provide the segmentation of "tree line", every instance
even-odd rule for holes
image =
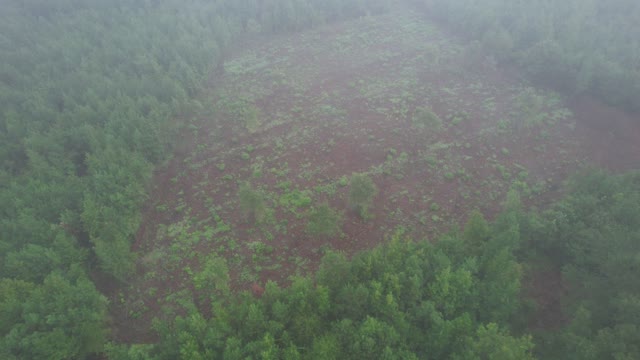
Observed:
[[[491,226],[480,213],[474,212],[464,230],[453,232],[435,242],[425,239],[418,241],[408,238],[402,228],[396,230],[388,243],[349,259],[339,252],[327,252],[316,275],[294,278],[290,286],[282,288],[272,282],[266,284],[264,292],[259,298],[250,293],[232,294],[229,290],[228,269],[223,258],[212,255],[202,270],[193,276],[194,284],[207,280],[198,292],[180,294],[179,307],[175,312],[157,320],[154,326],[161,339],[156,345],[110,345],[107,352],[111,358],[152,359],[421,359],[430,358],[472,359],[489,358],[532,359],[533,337],[523,333],[522,307],[519,298],[522,269],[514,254],[520,246],[519,233],[513,229],[518,219],[512,214],[505,214],[499,225]],[[199,309],[198,303],[210,304],[203,314]]]
[[[640,69],[637,64],[640,51],[640,3],[633,0],[614,0],[605,2],[594,0],[554,0],[519,2],[504,0],[477,1],[473,0],[410,0],[415,4],[423,6],[429,14],[443,21],[450,29],[469,37],[493,55],[497,61],[515,63],[534,79],[568,92],[592,94],[613,105],[640,112]]]
[[[228,269],[224,259],[213,255],[192,279],[198,291],[179,294],[179,308],[156,320],[154,327],[161,339],[154,345],[109,345],[108,354],[115,359],[486,359],[634,359],[639,357],[640,289],[636,280],[640,263],[640,172],[614,176],[599,172],[590,172],[576,177],[567,186],[569,194],[548,209],[541,211],[523,211],[518,193],[512,190],[505,200],[502,213],[490,224],[478,211],[472,212],[465,226],[435,239],[410,239],[400,227],[386,243],[348,259],[342,253],[329,251],[315,274],[296,278],[285,289],[269,282],[260,298],[250,293],[232,294],[229,289]],[[567,289],[562,301],[559,325],[536,330],[528,325],[544,310],[528,299],[523,275],[534,272],[541,266],[561,272]],[[203,314],[197,304],[208,304]],[[549,291],[563,292],[560,287]]]

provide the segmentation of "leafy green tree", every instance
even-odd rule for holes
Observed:
[[[156,358],[150,354],[153,349],[153,345],[147,344],[140,344],[128,345],[112,343],[106,343],[104,353],[108,359],[116,359],[139,360],[151,360]]]
[[[341,346],[339,341],[335,335],[329,335],[331,334],[314,339],[313,342],[312,349],[309,351],[308,358],[323,360],[336,360],[341,358]]]
[[[252,133],[256,132],[259,128],[261,124],[258,109],[254,106],[248,105],[246,110],[245,110],[243,115],[244,125],[249,132]]]
[[[472,275],[468,270],[460,269],[453,271],[448,267],[444,268],[436,275],[434,280],[429,287],[429,293],[431,298],[437,306],[438,311],[446,318],[451,318],[460,313],[461,309],[465,309],[469,308],[469,303],[473,298],[473,279]]]
[[[244,184],[239,187],[238,195],[240,208],[244,215],[252,222],[260,223],[264,220],[267,212],[267,206],[263,195],[260,191],[252,189],[249,184]]]
[[[349,262],[344,254],[339,252],[329,251],[322,259],[322,261],[316,274],[317,281],[327,287],[334,297],[337,293],[337,292],[343,288],[345,283],[351,283],[351,262]]]
[[[0,279],[0,336],[4,337],[11,331],[12,327],[21,321],[23,306],[36,286],[35,284],[21,280],[9,279]],[[6,354],[8,357],[9,353]]]
[[[4,337],[0,342],[0,348],[4,349],[9,358],[34,359],[51,358],[84,358],[89,355],[101,352],[106,333],[106,324],[104,323],[107,301],[105,297],[99,294],[91,282],[81,274],[70,280],[57,273],[53,273],[45,278],[41,286],[33,287],[29,293],[23,292],[29,287],[24,283],[15,283],[11,284],[12,291],[5,295],[0,303],[4,313],[8,304],[11,312],[8,313],[11,322],[6,324]]]
[[[489,225],[480,211],[473,210],[464,228],[463,237],[467,246],[466,254],[471,254],[478,256],[482,254],[487,243],[490,240],[491,236]]]
[[[350,343],[346,351],[348,357],[362,357],[370,359],[382,359],[385,354],[389,353],[393,353],[393,349],[398,348],[401,341],[400,335],[394,327],[376,318],[367,316],[362,323],[354,327],[353,331],[348,338]]]
[[[372,216],[369,212],[369,209],[378,190],[371,178],[365,174],[353,174],[350,181],[349,201],[351,205],[365,221]]]
[[[204,260],[204,264],[201,271],[197,273],[193,276],[193,283],[196,290],[203,293],[208,300],[212,301],[218,301],[226,298],[230,292],[229,284],[230,280],[228,267],[226,261],[222,258],[211,254]]]
[[[54,239],[49,247],[45,247],[40,245],[29,244],[19,251],[8,252],[5,259],[3,275],[14,279],[18,279],[38,283],[42,282],[47,275],[56,270],[61,271],[64,273],[75,267],[80,267],[85,263],[87,255],[87,250],[80,248],[76,240],[59,230]]]
[[[501,360],[505,359],[516,360],[534,360],[532,352],[534,345],[530,336],[525,336],[521,338],[517,338],[509,335],[507,331],[500,329],[498,325],[494,323],[490,323],[485,326],[480,326],[475,337],[472,341],[470,350],[461,357],[456,356],[454,359],[476,359]]]

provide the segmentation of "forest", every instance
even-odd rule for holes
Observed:
[[[546,84],[572,92],[585,92],[601,98],[606,102],[635,111],[640,110],[640,71],[637,60],[640,49],[640,26],[636,20],[640,13],[640,6],[633,0],[616,0],[608,2],[589,0],[526,2],[513,3],[507,0],[474,1],[468,0],[441,1],[437,0],[416,0],[435,16],[462,33],[475,39],[484,48],[489,49],[497,61],[515,63],[532,77]]]
[[[448,0],[146,0],[3,0],[0,15],[0,359],[640,359],[640,61],[640,3],[629,0],[547,0],[539,2]]]

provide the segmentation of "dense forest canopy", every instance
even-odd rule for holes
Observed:
[[[192,0],[188,1],[82,0],[3,0],[0,15],[0,357],[4,359],[82,359],[100,356],[116,359],[533,359],[640,359],[640,288],[636,279],[640,266],[640,174],[614,176],[594,171],[569,183],[569,194],[546,211],[524,210],[516,190],[510,192],[501,215],[491,222],[473,210],[465,227],[435,239],[409,238],[400,227],[388,243],[350,258],[329,250],[316,274],[295,277],[287,288],[269,282],[260,297],[231,290],[226,259],[213,256],[193,277],[194,294],[175,294],[181,309],[156,319],[157,343],[129,345],[115,342],[109,333],[109,301],[96,287],[93,279],[106,277],[123,285],[134,275],[137,253],[130,251],[153,171],[170,157],[185,124],[180,121],[202,108],[198,95],[241,40],[299,31],[348,19],[392,11],[397,4],[388,0]],[[514,63],[535,78],[571,92],[589,93],[627,109],[640,110],[640,5],[632,0],[515,2],[503,1],[430,0],[406,2],[479,41],[481,47],[499,61]],[[540,262],[562,272],[568,286],[563,312],[568,319],[555,330],[531,330],[527,324],[536,311],[524,294],[524,271]],[[314,210],[307,232],[324,236],[339,234],[340,213],[325,204]],[[365,175],[352,175],[352,205],[365,220],[377,189]],[[259,218],[260,193],[244,187],[248,217]]]
[[[473,38],[492,53],[498,61],[516,63],[537,79],[567,91],[591,93],[611,103],[636,111],[640,110],[640,24],[637,20],[640,16],[640,3],[632,0],[599,1],[595,0],[552,0],[529,2],[515,2],[507,0],[492,0],[486,1],[464,0],[441,1],[437,0],[415,0],[425,6],[430,13],[443,20],[450,28]]]

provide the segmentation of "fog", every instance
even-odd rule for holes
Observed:
[[[242,0],[192,1],[3,0],[0,13],[0,359],[640,359],[638,263],[640,224],[640,3],[631,0],[515,2],[502,0]]]

